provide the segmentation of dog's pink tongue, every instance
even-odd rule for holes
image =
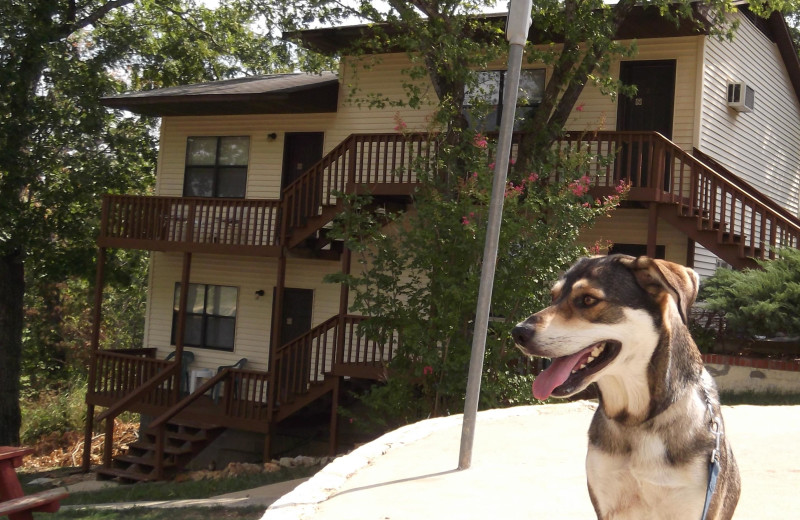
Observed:
[[[547,399],[551,394],[553,390],[565,382],[570,375],[572,370],[586,354],[586,351],[582,351],[570,356],[553,359],[551,365],[537,376],[534,380],[532,387],[532,391],[535,398],[541,400]]]

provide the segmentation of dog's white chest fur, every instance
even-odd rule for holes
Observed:
[[[686,464],[675,466],[667,462],[665,445],[658,436],[642,431],[637,435],[629,453],[612,455],[590,445],[587,456],[587,476],[589,485],[603,520],[651,519],[668,520],[681,520],[699,518],[703,507],[708,463],[700,457]]]

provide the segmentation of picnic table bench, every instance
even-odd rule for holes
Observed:
[[[31,448],[10,447],[0,446],[0,517],[8,516],[10,520],[33,520],[33,512],[56,512],[60,507],[60,501],[68,496],[67,492],[62,489],[53,489],[31,494],[25,496],[17,476],[15,469],[21,465],[23,457],[33,452]]]

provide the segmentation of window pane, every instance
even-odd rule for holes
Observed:
[[[209,286],[206,313],[210,315],[219,316],[235,317],[237,304],[238,290],[236,287],[213,286]]]
[[[229,318],[208,317],[206,331],[206,346],[214,348],[223,348],[232,349],[234,345],[234,339],[235,319]]]
[[[184,336],[184,345],[198,346],[202,346],[202,326],[203,320],[202,316],[192,315],[187,315]]]
[[[220,137],[220,149],[219,164],[226,166],[232,165],[239,166],[245,166],[248,164],[249,152],[249,137]]]
[[[498,104],[500,99],[500,71],[481,71],[477,73],[477,84],[472,89],[468,89],[465,93],[465,100],[464,104],[470,106],[475,105],[479,102],[494,106]]]
[[[187,299],[187,313],[191,313],[202,314],[204,309],[205,291],[205,285],[199,284],[189,284],[189,287]],[[180,292],[181,284],[176,282],[174,292],[174,301],[173,310],[178,312],[180,301]]]
[[[217,137],[189,137],[187,140],[187,154],[186,165],[214,165],[216,157]]]
[[[205,285],[199,284],[189,284],[189,288],[187,302],[187,313],[202,314],[204,309],[205,293]]]
[[[545,71],[542,69],[526,70],[521,71],[517,106],[534,106],[540,104],[543,96],[545,77]]]
[[[205,197],[213,197],[214,172],[212,168],[193,168],[187,167],[184,184],[184,196]]]
[[[247,172],[246,168],[236,167],[220,168],[216,195],[219,197],[244,198],[246,190]]]

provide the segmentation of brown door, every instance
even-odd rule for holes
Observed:
[[[281,346],[293,340],[311,329],[313,301],[313,290],[307,289],[285,288],[283,300],[283,316],[280,324],[281,330]]]
[[[286,187],[308,170],[312,166],[322,158],[324,134],[321,132],[312,132],[310,133],[286,133],[285,137],[282,178],[282,188]]]
[[[282,180],[282,191],[300,177],[322,158],[324,133],[318,132],[312,133],[289,133],[285,134]],[[322,175],[307,180],[294,195],[288,208],[289,226],[304,226],[309,217],[316,215],[322,199]]]
[[[672,132],[676,68],[676,60],[655,60],[651,61],[634,61],[622,62],[620,66],[620,80],[627,85],[636,85],[637,92],[633,97],[621,96],[618,105],[617,129],[621,131],[657,131],[669,139],[672,139]],[[641,157],[643,168],[641,181],[634,170],[638,163],[639,147],[634,145],[630,147],[623,147],[621,158],[623,162],[621,171],[624,178],[629,170],[633,175],[631,180],[635,185],[647,186],[649,153],[647,149],[642,150]],[[665,190],[669,182],[665,175]]]

